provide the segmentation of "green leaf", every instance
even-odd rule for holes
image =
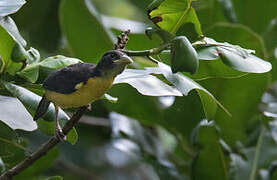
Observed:
[[[44,133],[49,136],[53,136],[55,131],[55,123],[53,122],[43,121],[45,120],[39,119],[38,122],[39,130],[43,132]],[[69,131],[69,132],[66,136],[66,141],[67,141],[71,144],[73,145],[77,143],[78,139],[78,134],[75,128],[73,128],[73,129]],[[63,121],[59,124],[64,125],[66,121]]]
[[[170,67],[165,64],[161,63],[159,63],[159,67],[161,70],[166,79],[170,82],[181,92],[185,95],[189,95],[188,94],[191,90],[195,89],[199,92],[200,91],[202,91],[200,97],[205,109],[204,111],[206,115],[207,118],[209,119],[213,118],[215,112],[216,112],[217,104],[229,115],[231,114],[215,99],[213,95],[200,85],[191,79],[179,73],[173,74],[171,71]]]
[[[0,18],[0,24],[9,34],[16,42],[24,47],[25,47],[27,43],[26,42],[21,35],[17,27],[17,26],[11,17],[7,16],[9,17],[6,17]]]
[[[257,108],[260,102],[261,97],[264,91],[268,86],[270,78],[268,73],[260,74],[248,73],[237,78],[219,79],[221,78],[209,79],[198,82],[210,91],[231,113],[232,117],[227,116],[222,110],[218,109],[215,117],[215,121],[222,131],[222,137],[232,148],[238,140],[244,142],[247,136],[247,126],[258,113]],[[205,34],[209,37],[213,37],[214,39],[233,44],[237,44],[242,47],[246,47],[255,50],[257,55],[261,57],[265,56],[265,51],[263,41],[260,36],[255,33],[245,26],[233,24],[221,23],[210,28]]]
[[[218,59],[218,53],[216,47],[202,47],[197,49],[196,49],[198,54],[198,58],[201,60],[214,60]]]
[[[33,115],[41,99],[41,97],[22,87],[15,85],[11,83],[2,81],[3,84],[8,91],[14,96],[18,98],[29,112],[29,113]],[[49,121],[53,121],[55,117],[55,109],[53,104],[50,104],[50,105],[46,114],[43,118],[45,120]],[[76,130],[74,129],[73,128],[69,134],[68,135],[68,139],[66,140],[73,144],[75,144],[77,140],[78,136]],[[58,118],[58,119],[61,124],[65,124],[69,119],[69,118],[65,112],[60,109],[59,111]]]
[[[76,58],[66,57],[61,55],[57,55],[55,56],[49,57],[40,62],[39,65],[42,67],[51,69],[55,70],[65,67],[69,65],[78,63],[82,62],[82,61]]]
[[[1,26],[0,27],[0,37],[1,41],[0,46],[0,54],[2,61],[3,65],[2,63],[1,71],[3,71],[4,67],[5,69],[6,67],[10,61],[12,50],[15,43],[13,39],[5,29]]]
[[[217,49],[222,61],[227,65],[235,69],[243,72],[256,73],[264,73],[269,71],[272,69],[272,65],[270,63],[263,60],[251,54],[244,56],[238,53],[238,51],[234,51],[234,49],[227,47],[218,47]]]
[[[211,27],[216,23],[221,22],[228,22],[228,20],[224,14],[224,12],[220,3],[219,0],[198,0],[198,1],[194,3],[197,3],[197,13],[200,23],[201,21],[201,26],[203,31],[207,30]]]
[[[237,18],[236,13],[234,9],[233,4],[231,0],[218,0],[219,4],[220,3],[222,11],[224,12],[222,13],[226,16],[225,17],[230,21],[228,22],[235,23],[237,22]]]
[[[269,0],[265,3],[261,1],[255,0],[256,1],[250,0],[246,0],[242,1],[238,0],[232,0],[234,8],[236,11],[237,18],[239,23],[247,26],[256,32],[260,34],[262,34],[266,28],[269,23],[271,19],[275,18],[276,16],[275,10],[277,9],[277,1],[275,0]],[[247,6],[247,13],[245,13],[245,12]],[[258,12],[262,12],[262,14],[260,13],[256,13]]]
[[[196,51],[189,41],[185,36],[178,36],[172,41],[171,52],[171,66],[173,73],[179,72],[180,71],[185,72],[189,72],[192,74],[193,74],[197,71],[199,64],[198,56]]]
[[[71,49],[75,56],[83,60],[95,63],[106,51],[112,49],[113,45],[111,38],[111,34],[103,25],[100,20],[99,15],[89,0],[79,1],[63,0],[60,5],[59,15],[60,19],[61,27],[62,31],[68,42]]]
[[[167,42],[171,41],[174,37],[173,35],[166,31],[162,29],[158,28],[156,28],[148,27],[147,29],[146,27],[145,34],[150,38],[148,39],[152,39],[152,35],[155,34],[159,35],[159,37],[164,41],[162,42]]]
[[[274,51],[277,45],[277,18],[275,18],[271,20],[265,31],[263,35],[264,40],[269,53],[270,53],[271,57],[274,53]]]
[[[150,7],[149,16],[152,21],[160,27],[165,30],[173,34],[175,34],[182,25],[189,22],[194,24],[195,29],[198,34],[201,35],[202,33],[200,23],[194,10],[191,6],[191,0],[165,0],[160,3],[154,5],[158,7]]]
[[[31,82],[31,83],[35,83],[37,80],[39,76],[39,66],[36,64],[30,64],[32,65],[27,65],[23,70],[16,73],[16,74],[25,79]]]
[[[74,58],[67,57],[59,55],[54,56],[50,57],[49,57],[40,62],[36,62],[28,65],[21,71],[16,73],[20,76],[24,78],[33,83],[36,82],[39,76],[39,69],[44,70],[44,69],[49,70],[56,70],[65,67],[69,65],[78,63],[82,62],[81,60]]]
[[[2,17],[4,18],[0,18],[0,39],[2,40],[0,44],[0,56],[2,60],[2,64],[0,68],[0,72],[4,71],[9,73],[13,75],[22,67],[21,63],[16,63],[11,61],[13,49],[16,43],[20,44],[20,46],[24,46],[26,45],[26,41],[22,38],[13,20],[9,17]]]
[[[257,56],[262,57],[262,58],[266,57],[266,51],[263,39],[256,33],[247,27],[239,24],[221,23],[217,23],[207,30],[205,34],[207,37],[211,37],[216,40],[222,42],[227,42],[230,44],[239,45],[240,47],[244,47],[248,49],[252,49],[255,50]],[[209,40],[213,42],[211,39],[207,39]],[[233,48],[236,49],[236,47]]]
[[[5,165],[5,168],[9,169],[18,163],[25,158],[25,150],[26,142],[25,142],[21,139],[18,138],[18,136],[15,131],[10,128],[5,124],[2,122],[0,122],[0,147],[1,145],[0,152],[0,156],[2,161]]]
[[[72,128],[66,136],[66,141],[68,141],[71,145],[75,145],[77,143],[78,139],[78,134],[75,128],[73,128],[73,130]]]
[[[26,2],[25,0],[2,0],[0,3],[0,16],[6,16],[10,14],[12,14],[19,10]]]
[[[154,70],[154,71],[149,70],[151,69],[145,70],[126,69],[123,73],[117,76],[114,82],[114,84],[124,83],[128,83],[129,84],[138,90],[138,92],[144,95],[151,96],[182,96],[182,94],[176,89],[166,84],[154,76],[150,75],[152,73],[159,73]]]
[[[59,25],[58,10],[60,2],[58,1],[36,1],[30,0],[32,1],[28,1],[27,5],[25,6],[19,11],[13,15],[13,18],[19,27],[21,32],[24,32],[24,36],[28,39],[28,43],[34,46],[39,50],[43,50],[43,54],[52,54],[57,52],[57,49],[61,47],[60,41],[62,37],[61,36],[61,31]],[[48,28],[52,26],[54,28]],[[37,8],[42,7],[44,8]]]
[[[208,122],[204,119],[196,128],[196,135],[195,135],[197,154],[194,159],[192,167],[192,173],[193,179],[199,180],[206,179],[221,180],[225,179],[229,179],[228,171],[227,166],[227,160],[224,154],[221,146],[219,142],[219,133],[217,128],[213,122]]]
[[[20,129],[26,131],[33,131],[37,129],[37,125],[36,122],[34,122],[32,117],[25,108],[19,100],[13,97],[5,96],[1,96],[0,94],[0,121],[4,122],[6,124],[11,128],[14,130],[16,129]],[[16,113],[14,113],[14,109],[16,109]]]
[[[16,43],[13,48],[11,56],[11,60],[14,62],[21,62],[25,60],[26,60],[26,52],[24,48],[24,46],[23,48],[20,44]]]

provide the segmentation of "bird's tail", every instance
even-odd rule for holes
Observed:
[[[33,121],[35,121],[44,115],[47,111],[50,104],[50,101],[45,98],[47,97],[43,96],[37,108],[33,119],[35,120]]]

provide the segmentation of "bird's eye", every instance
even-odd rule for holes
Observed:
[[[114,54],[113,52],[110,56],[112,57],[110,58],[115,58],[116,56],[115,52]]]

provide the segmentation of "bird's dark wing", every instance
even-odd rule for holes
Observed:
[[[78,84],[83,82],[85,84],[90,77],[97,76],[96,69],[96,65],[95,64],[85,63],[77,63],[79,64],[74,64],[61,69],[54,72],[49,75],[44,82],[43,85],[44,88],[58,93],[67,94],[74,93],[72,92],[76,91],[75,86]]]

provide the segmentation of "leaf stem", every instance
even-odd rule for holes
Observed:
[[[258,164],[260,153],[262,144],[263,138],[265,131],[265,129],[263,125],[258,139],[258,140],[255,153],[253,164],[251,171],[250,178],[249,180],[255,180],[256,178],[255,179]]]
[[[121,50],[129,56],[145,56],[150,57],[148,56],[156,55],[167,49],[169,46],[170,48],[171,43],[164,43],[166,44],[162,44],[161,46],[146,50],[135,51],[131,50]],[[197,41],[192,43],[192,46],[195,47],[202,46],[209,47],[214,46],[218,46],[232,48],[232,46],[222,43],[209,43],[204,40],[200,40],[202,41]]]
[[[13,176],[14,176],[18,174],[30,166],[37,160],[43,156],[47,154],[47,152],[57,145],[57,144],[61,142],[57,137],[53,136],[53,137],[43,144],[33,153],[27,157],[22,161],[10,169],[0,176],[0,180],[11,180]],[[69,132],[80,119],[86,111],[87,110],[87,106],[79,108],[79,109],[64,126],[62,130],[65,135]]]
[[[167,44],[162,44],[161,46],[147,50],[136,51],[128,50],[123,50],[123,52],[127,54],[129,56],[149,56],[158,54],[169,47],[170,45],[170,43],[165,43]]]

